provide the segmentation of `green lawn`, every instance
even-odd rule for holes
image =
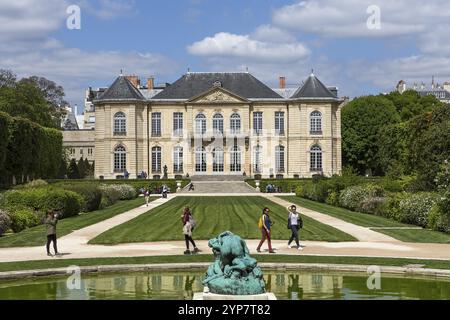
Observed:
[[[141,197],[133,200],[119,202],[105,209],[87,213],[61,220],[58,224],[57,229],[57,233],[59,237],[66,235],[74,231],[94,224],[110,218],[114,216],[135,208],[145,203],[142,197]],[[19,233],[7,235],[0,237],[0,247],[13,247],[36,246],[44,245],[46,240],[46,233],[44,224],[39,226],[27,229]],[[153,200],[156,198],[149,198]]]
[[[408,242],[431,243],[450,243],[450,234],[424,229],[400,229],[402,228],[416,228],[417,226],[405,224],[386,218],[369,214],[351,211],[343,208],[336,207],[306,199],[294,196],[282,196],[281,198],[296,204],[300,206],[326,214],[360,226],[374,228],[373,230],[390,236],[401,241]],[[380,227],[399,228],[399,229],[377,229]]]
[[[10,271],[43,269],[52,268],[62,268],[74,265],[81,266],[118,265],[123,264],[150,264],[173,263],[213,262],[213,256],[207,254],[197,255],[156,256],[134,257],[108,258],[78,259],[60,259],[33,261],[14,262],[0,263],[0,272]],[[414,259],[392,258],[351,257],[346,257],[295,255],[251,255],[260,263],[308,263],[341,264],[371,265],[388,266],[403,266],[413,264],[424,265],[424,268],[446,269],[450,270],[450,261],[442,260],[422,260]]]
[[[291,233],[287,228],[287,213],[286,209],[262,197],[177,197],[169,202],[146,213],[132,220],[111,229],[91,240],[89,244],[111,244],[154,241],[183,240],[181,218],[182,210],[186,205],[190,206],[197,221],[197,226],[194,232],[194,239],[209,239],[215,237],[222,232],[228,230],[246,239],[257,239],[261,236],[257,223],[264,207],[268,206],[272,210],[271,219],[276,223],[273,227],[273,239],[288,239]],[[304,223],[304,228],[300,233],[301,239],[306,240],[329,241],[357,241],[353,237],[341,231],[318,222],[305,216]]]

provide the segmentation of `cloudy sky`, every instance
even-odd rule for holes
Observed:
[[[131,0],[0,0],[0,68],[11,69],[20,76],[40,75],[51,79],[64,86],[68,101],[83,106],[84,88],[110,85],[122,68],[125,74],[137,74],[144,78],[154,74],[157,82],[173,82],[190,68],[191,71],[245,71],[247,67],[250,72],[271,86],[277,86],[279,76],[286,76],[288,86],[299,86],[313,68],[318,77],[328,85],[338,85],[341,95],[355,96],[392,90],[398,80],[403,79],[410,83],[430,82],[433,74],[438,82],[450,81],[450,2],[446,0],[369,0],[308,0],[304,1],[284,0],[179,0],[175,1]],[[81,9],[81,30],[67,29],[67,7],[77,4]],[[380,21],[374,20],[374,5],[379,9]]]

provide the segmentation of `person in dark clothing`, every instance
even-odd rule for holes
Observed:
[[[288,213],[289,211],[288,220],[288,227],[291,231],[291,236],[288,242],[288,248],[292,248],[291,243],[295,240],[298,250],[303,250],[303,246],[300,246],[299,239],[299,231],[302,227],[302,220],[299,213],[296,211],[296,207],[297,206],[293,205],[288,207]]]
[[[190,254],[189,243],[191,243],[194,247],[194,251],[192,252],[196,253],[200,251],[197,247],[192,237],[192,233],[195,227],[196,223],[190,210],[189,207],[185,207],[184,212],[183,210],[183,215],[181,216],[183,224],[183,231],[185,238],[186,248],[186,252],[185,250],[184,254]]]
[[[257,248],[257,252],[261,252],[260,249],[262,245],[265,241],[267,238],[268,244],[269,253],[274,253],[276,252],[272,249],[271,242],[271,237],[270,230],[273,223],[270,219],[269,214],[269,207],[268,209],[267,207],[263,209],[262,220],[262,226],[261,230],[262,234],[262,238]]]
[[[56,227],[58,220],[59,216],[56,212],[52,211],[47,212],[47,217],[45,222],[46,226],[47,234],[47,241],[46,246],[47,254],[48,256],[52,256],[51,252],[50,251],[50,245],[53,241],[53,246],[55,253],[55,255],[58,255],[57,242],[56,231]]]

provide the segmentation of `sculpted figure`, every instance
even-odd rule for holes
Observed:
[[[248,247],[243,239],[229,231],[225,231],[216,238],[209,240],[208,244],[212,249],[215,257],[215,261],[208,269],[203,283],[207,286],[212,293],[232,295],[248,295],[265,293],[265,285],[261,269],[257,266],[257,262],[254,258],[250,257]]]

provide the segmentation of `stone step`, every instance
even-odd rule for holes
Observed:
[[[220,181],[244,181],[246,177],[242,175],[195,175],[191,177],[191,181]]]
[[[257,193],[257,191],[253,188],[242,181],[193,181],[194,191],[189,191],[189,185],[184,188],[180,193],[185,194],[203,194],[226,193],[234,193],[238,194],[243,193]]]

